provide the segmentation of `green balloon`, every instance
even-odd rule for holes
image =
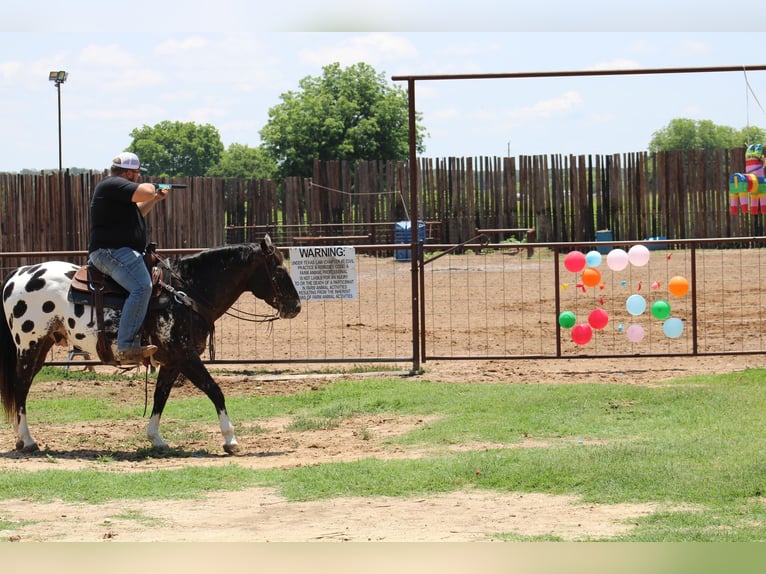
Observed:
[[[558,319],[560,327],[567,329],[572,328],[576,322],[576,318],[574,313],[570,311],[565,311],[560,314]]]
[[[657,300],[652,304],[651,309],[652,316],[658,319],[662,320],[667,318],[670,316],[671,310],[670,306],[668,302],[664,300]]]

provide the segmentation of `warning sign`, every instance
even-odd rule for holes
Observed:
[[[306,300],[323,300],[356,299],[358,294],[357,285],[355,248],[348,246],[329,246],[325,247],[291,247],[289,252],[290,258],[290,269],[291,275],[301,299]]]

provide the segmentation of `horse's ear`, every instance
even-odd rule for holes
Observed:
[[[270,254],[274,252],[274,247],[271,241],[269,234],[266,234],[261,242],[261,248],[264,253]]]

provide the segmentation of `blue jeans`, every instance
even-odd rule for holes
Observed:
[[[144,262],[142,254],[128,247],[101,249],[92,252],[88,259],[98,270],[110,276],[130,293],[125,302],[118,327],[117,344],[118,352],[140,347],[140,330],[147,311],[152,289],[151,277]]]

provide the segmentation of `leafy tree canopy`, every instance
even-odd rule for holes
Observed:
[[[651,152],[660,151],[695,149],[699,148],[706,149],[745,147],[751,143],[766,143],[766,133],[763,129],[753,126],[744,128],[740,130],[727,126],[717,125],[709,120],[695,120],[684,118],[677,118],[670,121],[667,126],[654,132],[648,148]]]
[[[134,129],[130,134],[132,141],[128,149],[138,155],[142,164],[146,166],[148,175],[173,177],[184,176],[204,176],[210,168],[218,163],[224,150],[218,131],[213,125],[197,125],[192,122],[176,122],[164,121],[152,127],[145,125],[143,127]]]
[[[219,162],[208,171],[207,175],[211,177],[224,177],[250,179],[274,179],[277,175],[278,167],[276,162],[269,152],[263,147],[253,148],[243,144],[233,143],[223,153]]]
[[[388,86],[382,73],[378,74],[371,66],[361,63],[343,69],[336,63],[324,67],[322,77],[306,77],[299,81],[300,91],[290,91],[280,96],[281,103],[269,109],[269,120],[259,133],[265,147],[279,163],[279,176],[312,176],[314,160],[392,160],[407,159],[409,150],[408,137],[409,129],[407,93],[399,86]],[[423,150],[424,128],[417,122],[416,146],[420,154]]]

